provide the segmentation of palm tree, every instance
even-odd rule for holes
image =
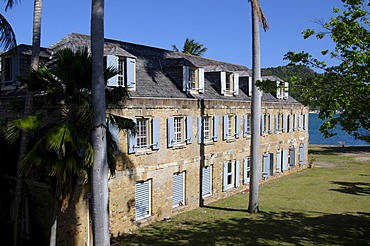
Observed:
[[[6,138],[10,142],[14,142],[20,135],[21,130],[33,133],[32,147],[21,161],[20,171],[29,175],[45,176],[44,173],[51,177],[52,190],[55,200],[53,228],[57,226],[57,210],[63,211],[67,208],[77,180],[82,179],[87,182],[90,176],[90,170],[93,163],[93,152],[91,134],[93,126],[93,109],[90,103],[91,96],[92,64],[87,48],[75,51],[68,49],[57,52],[57,59],[55,67],[50,70],[46,66],[41,66],[36,70],[32,70],[29,76],[21,78],[22,83],[26,84],[29,91],[34,92],[42,92],[43,96],[38,98],[38,105],[41,107],[45,105],[60,105],[60,110],[56,109],[50,114],[44,111],[19,119],[9,122],[3,130]],[[117,126],[121,130],[132,130],[136,127],[133,120],[109,114],[105,121]],[[117,144],[108,130],[107,137],[107,146],[109,168],[113,176],[115,169],[115,151]],[[128,96],[128,90],[123,87],[118,87],[108,91],[106,99],[108,103],[115,104]],[[104,73],[104,81],[118,73],[112,68],[108,68]],[[51,237],[51,244],[55,241],[55,237]]]
[[[265,32],[268,28],[268,24],[266,19],[263,13],[258,0],[248,0],[251,4],[252,12],[252,55],[253,59],[252,64],[252,79],[253,83],[252,92],[252,105],[251,112],[252,116],[251,149],[251,172],[250,185],[249,202],[248,211],[251,213],[257,213],[259,210],[258,194],[259,190],[260,168],[260,128],[261,106],[261,99],[262,93],[256,85],[256,81],[261,81],[260,52],[260,36],[259,25],[261,22]]]
[[[189,54],[197,56],[202,56],[207,50],[207,48],[202,44],[198,42],[195,42],[194,39],[185,38],[187,39],[185,40],[182,52],[186,54]],[[179,52],[179,49],[175,46],[177,45],[172,45],[173,50],[177,52]]]
[[[22,220],[21,216],[22,212],[23,196],[23,182],[24,176],[20,168],[20,162],[25,155],[29,147],[30,137],[26,132],[22,133],[20,148],[19,158],[17,172],[16,184],[15,199],[14,240],[14,245],[18,245],[21,240]],[[34,0],[33,27],[32,47],[31,62],[31,69],[37,69],[39,62],[40,49],[41,29],[41,20],[42,0]],[[24,116],[31,115],[33,110],[33,93],[29,91],[26,91],[25,103]],[[8,2],[6,8],[11,7],[18,1],[12,0]]]
[[[91,23],[91,40],[92,62],[92,104],[94,111],[93,128],[91,136],[94,153],[94,162],[92,170],[92,209],[93,231],[94,245],[110,245],[109,221],[108,196],[108,172],[106,136],[106,120],[105,83],[104,85],[103,70],[104,38],[104,0],[92,0]]]

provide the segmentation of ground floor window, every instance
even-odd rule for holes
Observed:
[[[238,187],[240,184],[240,163],[239,161],[231,160],[226,162],[225,161],[223,168],[223,181],[222,190],[225,191],[228,189],[235,187]]]
[[[212,166],[206,166],[208,167],[203,167],[202,172],[202,197],[208,196],[212,194]]]
[[[135,202],[136,214],[136,220],[139,220],[143,218],[147,217],[151,215],[151,180],[147,180],[145,181],[137,182],[135,186],[136,191],[135,195],[135,199],[136,203]]]
[[[172,203],[173,207],[176,207],[185,205],[185,172],[179,172],[181,173],[177,173],[173,174],[173,196]]]
[[[250,157],[248,157],[244,159],[243,168],[244,172],[243,173],[243,184],[245,184],[249,183],[250,179]]]

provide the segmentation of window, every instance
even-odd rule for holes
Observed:
[[[231,115],[224,115],[223,118],[223,138],[224,140],[238,138],[240,137],[240,117],[239,115],[235,115],[229,114]]]
[[[279,173],[281,172],[282,168],[282,152],[279,148],[276,153],[276,172]]]
[[[281,114],[275,114],[275,133],[282,132],[284,132],[286,127],[286,119],[285,115]]]
[[[303,126],[301,127],[305,130],[307,127],[307,114],[303,114],[302,118],[303,116],[302,122],[303,120],[302,124]]]
[[[239,74],[235,73],[223,72],[220,73],[221,79],[221,94],[226,95],[237,95],[239,91]]]
[[[158,150],[160,147],[160,122],[159,118],[151,118],[139,117],[134,119],[136,126],[137,131],[136,134],[132,134],[129,130],[128,137],[128,153],[135,153],[138,151],[150,150],[150,149],[154,150]]]
[[[172,203],[173,207],[176,207],[185,205],[185,172],[179,172],[181,173],[177,173],[173,174],[173,190]]]
[[[136,89],[136,61],[134,58],[126,57],[122,57],[113,55],[110,55],[106,56],[104,61],[106,65],[105,66],[106,68],[111,67],[117,68],[118,74],[109,79],[107,85],[110,86],[114,87],[121,86],[125,86],[129,89],[134,90]]]
[[[293,114],[292,118],[293,124],[292,122],[293,130],[294,131],[298,130],[297,129],[297,117],[298,119],[297,114]]]
[[[238,161],[228,161],[224,163],[223,170],[223,185],[222,190],[225,191],[228,189],[235,187],[238,187],[240,184],[240,162]]]
[[[213,142],[214,142],[218,141],[219,123],[219,116],[205,116],[201,117],[198,117],[198,143]]]
[[[277,86],[276,97],[278,99],[286,99],[288,98],[288,94],[289,84],[288,82],[280,81],[276,81],[276,88]]]
[[[272,132],[272,116],[269,114],[264,114],[262,115],[261,116],[261,135],[263,135],[267,133],[271,134]]]
[[[183,91],[185,92],[189,91],[191,92],[195,92],[204,93],[204,69],[202,68],[196,68],[187,66],[183,66]]]
[[[296,166],[296,150],[294,146],[293,146],[289,148],[289,153],[288,160],[289,166],[294,167]]]
[[[243,116],[243,126],[244,137],[247,137],[251,135],[251,115],[249,114]]]
[[[202,197],[204,197],[208,196],[212,194],[212,166],[202,167]]]
[[[136,220],[139,220],[150,216],[151,214],[151,180],[147,180],[145,181],[137,182],[135,185],[135,202],[136,216]]]
[[[4,75],[5,81],[11,81],[13,78],[13,74],[12,70],[13,70],[12,62],[12,58],[8,57],[9,58],[4,58]]]
[[[182,116],[177,116],[175,117],[171,117],[167,119],[168,141],[168,147],[172,147],[176,145],[191,144],[192,142],[192,117],[190,116],[186,117]]]
[[[248,157],[244,159],[243,168],[243,184],[245,184],[249,183],[250,179],[250,157]]]

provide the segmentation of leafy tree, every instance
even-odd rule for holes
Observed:
[[[2,14],[0,14],[0,47],[4,49],[5,50],[11,49],[16,47],[16,36],[10,24]],[[4,2],[6,3],[5,10],[6,11],[11,8],[19,2],[16,0],[5,0]]]
[[[182,52],[186,54],[189,54],[197,56],[203,56],[207,49],[204,45],[198,42],[194,42],[196,41],[193,39],[186,38],[186,40],[185,40]],[[175,46],[177,45],[172,45],[173,50],[177,52],[179,52],[179,49]]]
[[[259,26],[261,22],[265,32],[268,28],[267,20],[264,15],[258,0],[248,0],[251,4],[252,14],[252,61],[252,82],[253,80],[252,94],[251,117],[252,115],[251,124],[252,122],[251,143],[251,170],[250,187],[248,211],[251,213],[257,213],[259,210],[259,203],[258,196],[259,190],[260,168],[260,127],[261,105],[261,92],[257,86],[256,82],[261,80],[260,53],[260,35]]]
[[[323,30],[319,31],[308,29],[303,32],[304,38],[313,36],[319,39],[329,36],[335,44],[334,50],[325,50],[321,51],[324,57],[329,57],[332,59],[336,59],[337,65],[329,66],[323,61],[313,57],[308,52],[295,52],[291,51],[286,54],[284,59],[290,60],[291,64],[302,64],[314,68],[321,69],[323,72],[321,76],[310,78],[301,78],[293,77],[292,81],[296,84],[303,99],[303,103],[307,105],[311,104],[320,110],[319,117],[322,119],[328,119],[320,128],[326,138],[333,135],[331,131],[335,126],[340,125],[343,130],[359,139],[363,139],[370,142],[370,76],[369,72],[370,62],[370,32],[369,27],[370,23],[369,14],[369,10],[370,2],[363,0],[341,0],[343,3],[343,10],[336,8],[333,9],[334,15],[329,21],[321,24]]]

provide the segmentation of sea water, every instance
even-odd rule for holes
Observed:
[[[319,131],[320,126],[323,122],[322,120],[318,118],[318,114],[313,113],[309,113],[309,143],[311,144],[326,145],[342,145],[343,142],[345,146],[361,146],[370,145],[370,144],[363,140],[360,140],[356,139],[352,136],[351,136],[344,131],[343,130],[342,131],[340,126],[336,126],[336,127],[333,132],[338,134],[334,136],[329,138],[324,138],[323,134]]]

